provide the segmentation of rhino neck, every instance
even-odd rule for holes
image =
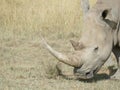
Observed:
[[[118,44],[120,48],[120,27],[119,25],[118,37]]]
[[[112,19],[116,22],[117,22],[117,26],[115,31],[114,32],[114,46],[118,45],[119,47],[120,45],[120,5],[117,5],[116,3],[116,6],[112,8],[112,13],[111,11],[112,15]],[[120,1],[118,0],[118,4],[120,3]],[[113,6],[114,6],[114,5],[113,4]]]
[[[114,29],[113,38],[113,42],[114,46],[118,46],[116,45],[120,46],[120,20],[117,25],[117,27],[115,31]]]

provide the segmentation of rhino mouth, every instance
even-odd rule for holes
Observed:
[[[76,72],[74,69],[74,75],[79,79],[92,79],[95,75],[97,73],[98,69],[94,69],[96,70],[92,70],[87,72],[84,71],[84,72],[80,70],[76,70]]]

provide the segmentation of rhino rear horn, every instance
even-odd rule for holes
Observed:
[[[72,45],[74,49],[75,50],[79,50],[79,42],[78,42],[71,40],[70,41],[70,42]]]

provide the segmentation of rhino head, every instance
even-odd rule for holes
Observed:
[[[94,77],[94,76],[101,67],[106,61],[109,57],[112,51],[113,43],[113,34],[112,36],[113,29],[116,25],[115,23],[110,20],[109,19],[110,9],[104,9],[92,8],[92,9],[88,11],[85,17],[84,22],[83,30],[80,40],[77,42],[71,40],[71,42],[75,50],[72,52],[65,54],[59,52],[55,50],[49,45],[47,43],[43,38],[42,41],[42,42],[49,52],[59,60],[59,61],[71,66],[74,67],[74,74],[78,77],[84,79],[88,79]]]
[[[112,22],[112,26],[109,25],[106,21],[107,16],[109,13],[110,9],[106,9],[104,10],[99,10],[101,11],[94,10],[90,10],[87,14],[84,21],[83,31],[81,35],[82,35],[79,41],[77,42],[71,40],[72,45],[77,53],[79,53],[79,61],[81,61],[81,63],[79,67],[75,67],[74,70],[75,75],[76,75],[81,78],[87,79],[92,78],[106,61],[109,57],[112,51],[113,43],[113,37],[112,33],[113,27],[112,27],[113,25],[116,26],[116,24]]]

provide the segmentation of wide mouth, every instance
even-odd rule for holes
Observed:
[[[74,70],[74,74],[77,78],[82,79],[92,79],[97,72],[99,70],[97,69],[89,71],[87,71],[87,72],[79,70],[80,71],[75,70],[77,71]]]
[[[94,77],[94,74],[91,72],[87,72],[85,76],[85,74],[75,73],[75,76],[80,79],[90,79]]]

